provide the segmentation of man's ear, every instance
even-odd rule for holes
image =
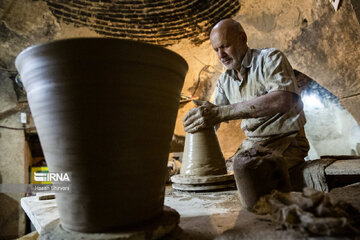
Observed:
[[[247,43],[247,36],[245,32],[241,32],[240,35],[240,37],[244,43]]]

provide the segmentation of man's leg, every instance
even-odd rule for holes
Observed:
[[[234,163],[233,168],[241,203],[244,208],[249,209],[258,201],[261,196],[271,193],[272,190],[277,189],[281,191],[290,191],[290,185],[289,176],[285,161],[281,155],[259,145],[254,145],[251,149],[241,152],[234,157]]]
[[[308,141],[305,137],[299,136],[294,139],[286,150],[282,154],[284,158],[288,165],[289,172],[291,185],[292,187],[291,191],[301,191],[305,186],[304,178],[303,174],[303,170],[306,165],[304,158],[308,155],[309,147]]]

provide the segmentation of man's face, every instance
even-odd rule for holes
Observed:
[[[211,32],[210,39],[213,48],[217,53],[219,59],[228,70],[232,70],[232,69],[240,71],[243,56],[245,55],[247,49],[246,38],[238,33],[234,33],[220,28],[219,29],[215,29]]]

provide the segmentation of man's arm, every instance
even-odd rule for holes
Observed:
[[[191,133],[207,128],[211,127],[224,121],[239,119],[254,118],[267,116],[288,111],[298,100],[299,96],[294,93],[285,91],[274,91],[245,102],[238,103],[227,105],[218,106],[206,101],[193,101],[198,107],[194,108],[187,113],[183,120],[185,131]]]

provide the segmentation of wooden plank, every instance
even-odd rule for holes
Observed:
[[[39,200],[47,197],[44,196],[53,195],[53,193],[37,193],[37,196],[25,197],[21,199],[21,206],[24,210],[31,221],[40,235],[43,233],[51,226],[58,223],[59,219],[59,213],[57,208],[56,199],[43,200]]]
[[[325,174],[328,175],[360,175],[360,159],[349,159],[347,160],[338,160],[333,163],[332,164],[325,168]]]

